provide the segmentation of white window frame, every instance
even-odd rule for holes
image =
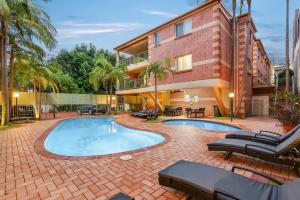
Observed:
[[[186,19],[180,22],[175,25],[175,32],[176,38],[177,38],[181,37],[190,33],[192,33],[192,18],[187,18],[189,19]],[[182,25],[182,29],[183,27],[182,34],[183,35],[179,35],[177,31],[178,30],[177,28],[181,23]]]
[[[156,32],[154,35],[154,40],[155,46],[162,44],[161,43],[161,36],[160,32]],[[159,35],[159,41],[157,44],[157,35]]]
[[[183,71],[192,70],[192,54],[188,54],[184,55],[176,57],[176,71],[179,72]],[[184,59],[188,59],[186,58],[190,57],[190,61]],[[180,65],[182,64],[182,66],[178,66]],[[183,60],[178,60],[181,59]],[[183,63],[178,63],[181,62]],[[190,66],[185,66],[188,65]]]

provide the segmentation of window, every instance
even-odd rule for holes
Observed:
[[[177,24],[176,25],[176,37],[179,37],[187,34],[192,32],[192,19],[190,18],[188,19],[183,21]]]
[[[177,58],[176,65],[177,63],[177,71],[182,71],[192,69],[192,55],[190,54],[188,55],[182,56]]]
[[[160,45],[161,40],[160,36],[160,32],[156,32],[155,35],[155,45]]]

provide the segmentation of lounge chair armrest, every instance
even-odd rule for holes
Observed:
[[[246,152],[249,146],[256,147],[270,151],[276,154],[277,152],[269,148],[264,147],[257,145],[250,144],[246,144],[245,148],[245,152]]]
[[[260,134],[256,134],[255,133],[254,138],[259,138],[259,139],[275,143],[276,144],[278,144],[280,139],[279,139],[276,137],[270,135],[262,134],[258,133]],[[272,138],[272,139],[277,141],[275,142],[271,140],[266,139],[268,138]]]
[[[283,185],[284,184],[280,181],[264,173],[258,172],[254,170],[251,169],[238,166],[233,166],[232,168],[232,172],[235,172],[235,169],[239,169],[245,171],[251,172],[255,174],[263,177],[270,180],[271,181],[279,185]]]
[[[213,200],[217,200],[218,198],[218,194],[229,197],[230,198],[237,200],[241,200],[240,199],[233,196],[234,195],[229,194],[224,191],[220,191],[222,190],[215,189],[213,193]]]
[[[283,136],[281,134],[270,131],[262,130],[261,129],[260,134],[265,133],[273,134],[279,136]]]

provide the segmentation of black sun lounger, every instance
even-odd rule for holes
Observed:
[[[132,198],[127,195],[125,195],[125,194],[120,192],[120,193],[117,194],[110,198],[109,200],[134,200],[134,198]]]
[[[286,165],[290,166],[296,169],[299,176],[300,176],[300,160],[299,155],[300,155],[298,150],[300,145],[300,129],[292,135],[287,139],[281,143],[277,145],[271,145],[250,141],[238,139],[223,139],[217,140],[208,144],[209,151],[223,151],[227,152],[226,158],[233,153],[239,153],[247,155],[254,157],[274,163]]]
[[[159,181],[160,185],[166,186],[186,193],[190,198],[188,199],[205,200],[221,199],[240,200],[298,200],[300,195],[300,178],[294,181],[283,185],[280,181],[261,173],[245,168],[237,167],[233,167],[231,172],[209,165],[182,160],[159,172]],[[240,175],[235,173],[235,169],[244,170],[258,175],[270,180],[276,184],[266,184]]]
[[[295,133],[300,129],[300,125],[297,126],[285,135],[282,135],[274,132],[268,131],[263,131],[263,130],[258,133],[257,132],[241,131],[236,131],[231,133],[225,136],[227,137],[224,138],[231,139],[239,139],[253,141],[272,145],[276,145],[283,142]]]

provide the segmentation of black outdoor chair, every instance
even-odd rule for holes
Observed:
[[[269,131],[265,131],[261,130],[260,132],[256,132],[242,131],[244,130],[239,131],[235,131],[225,136],[225,138],[230,139],[237,139],[246,140],[263,143],[273,145],[278,145],[278,144],[283,142],[297,132],[297,131],[300,127],[300,125],[297,126],[286,134],[284,135],[277,133]]]
[[[166,168],[159,172],[159,181],[160,185],[166,186],[186,193],[188,197],[187,199],[212,200],[268,200],[298,200],[300,195],[300,179],[285,184],[265,174],[250,169],[239,167],[233,167],[231,172],[223,169],[204,164],[181,160]],[[238,174],[234,173],[236,169],[250,172],[269,180],[274,184],[266,184],[243,176]]]
[[[177,109],[176,107],[175,114],[177,116],[181,116],[182,114],[182,107],[178,107]]]
[[[298,176],[300,176],[300,162],[299,155],[300,155],[298,150],[300,145],[300,129],[297,129],[297,131],[284,141],[276,145],[263,144],[263,143],[245,140],[237,139],[223,139],[217,140],[208,144],[209,151],[223,151],[227,152],[225,159],[229,157],[233,153],[238,153],[243,154],[254,157],[271,162],[290,166],[296,169]]]

